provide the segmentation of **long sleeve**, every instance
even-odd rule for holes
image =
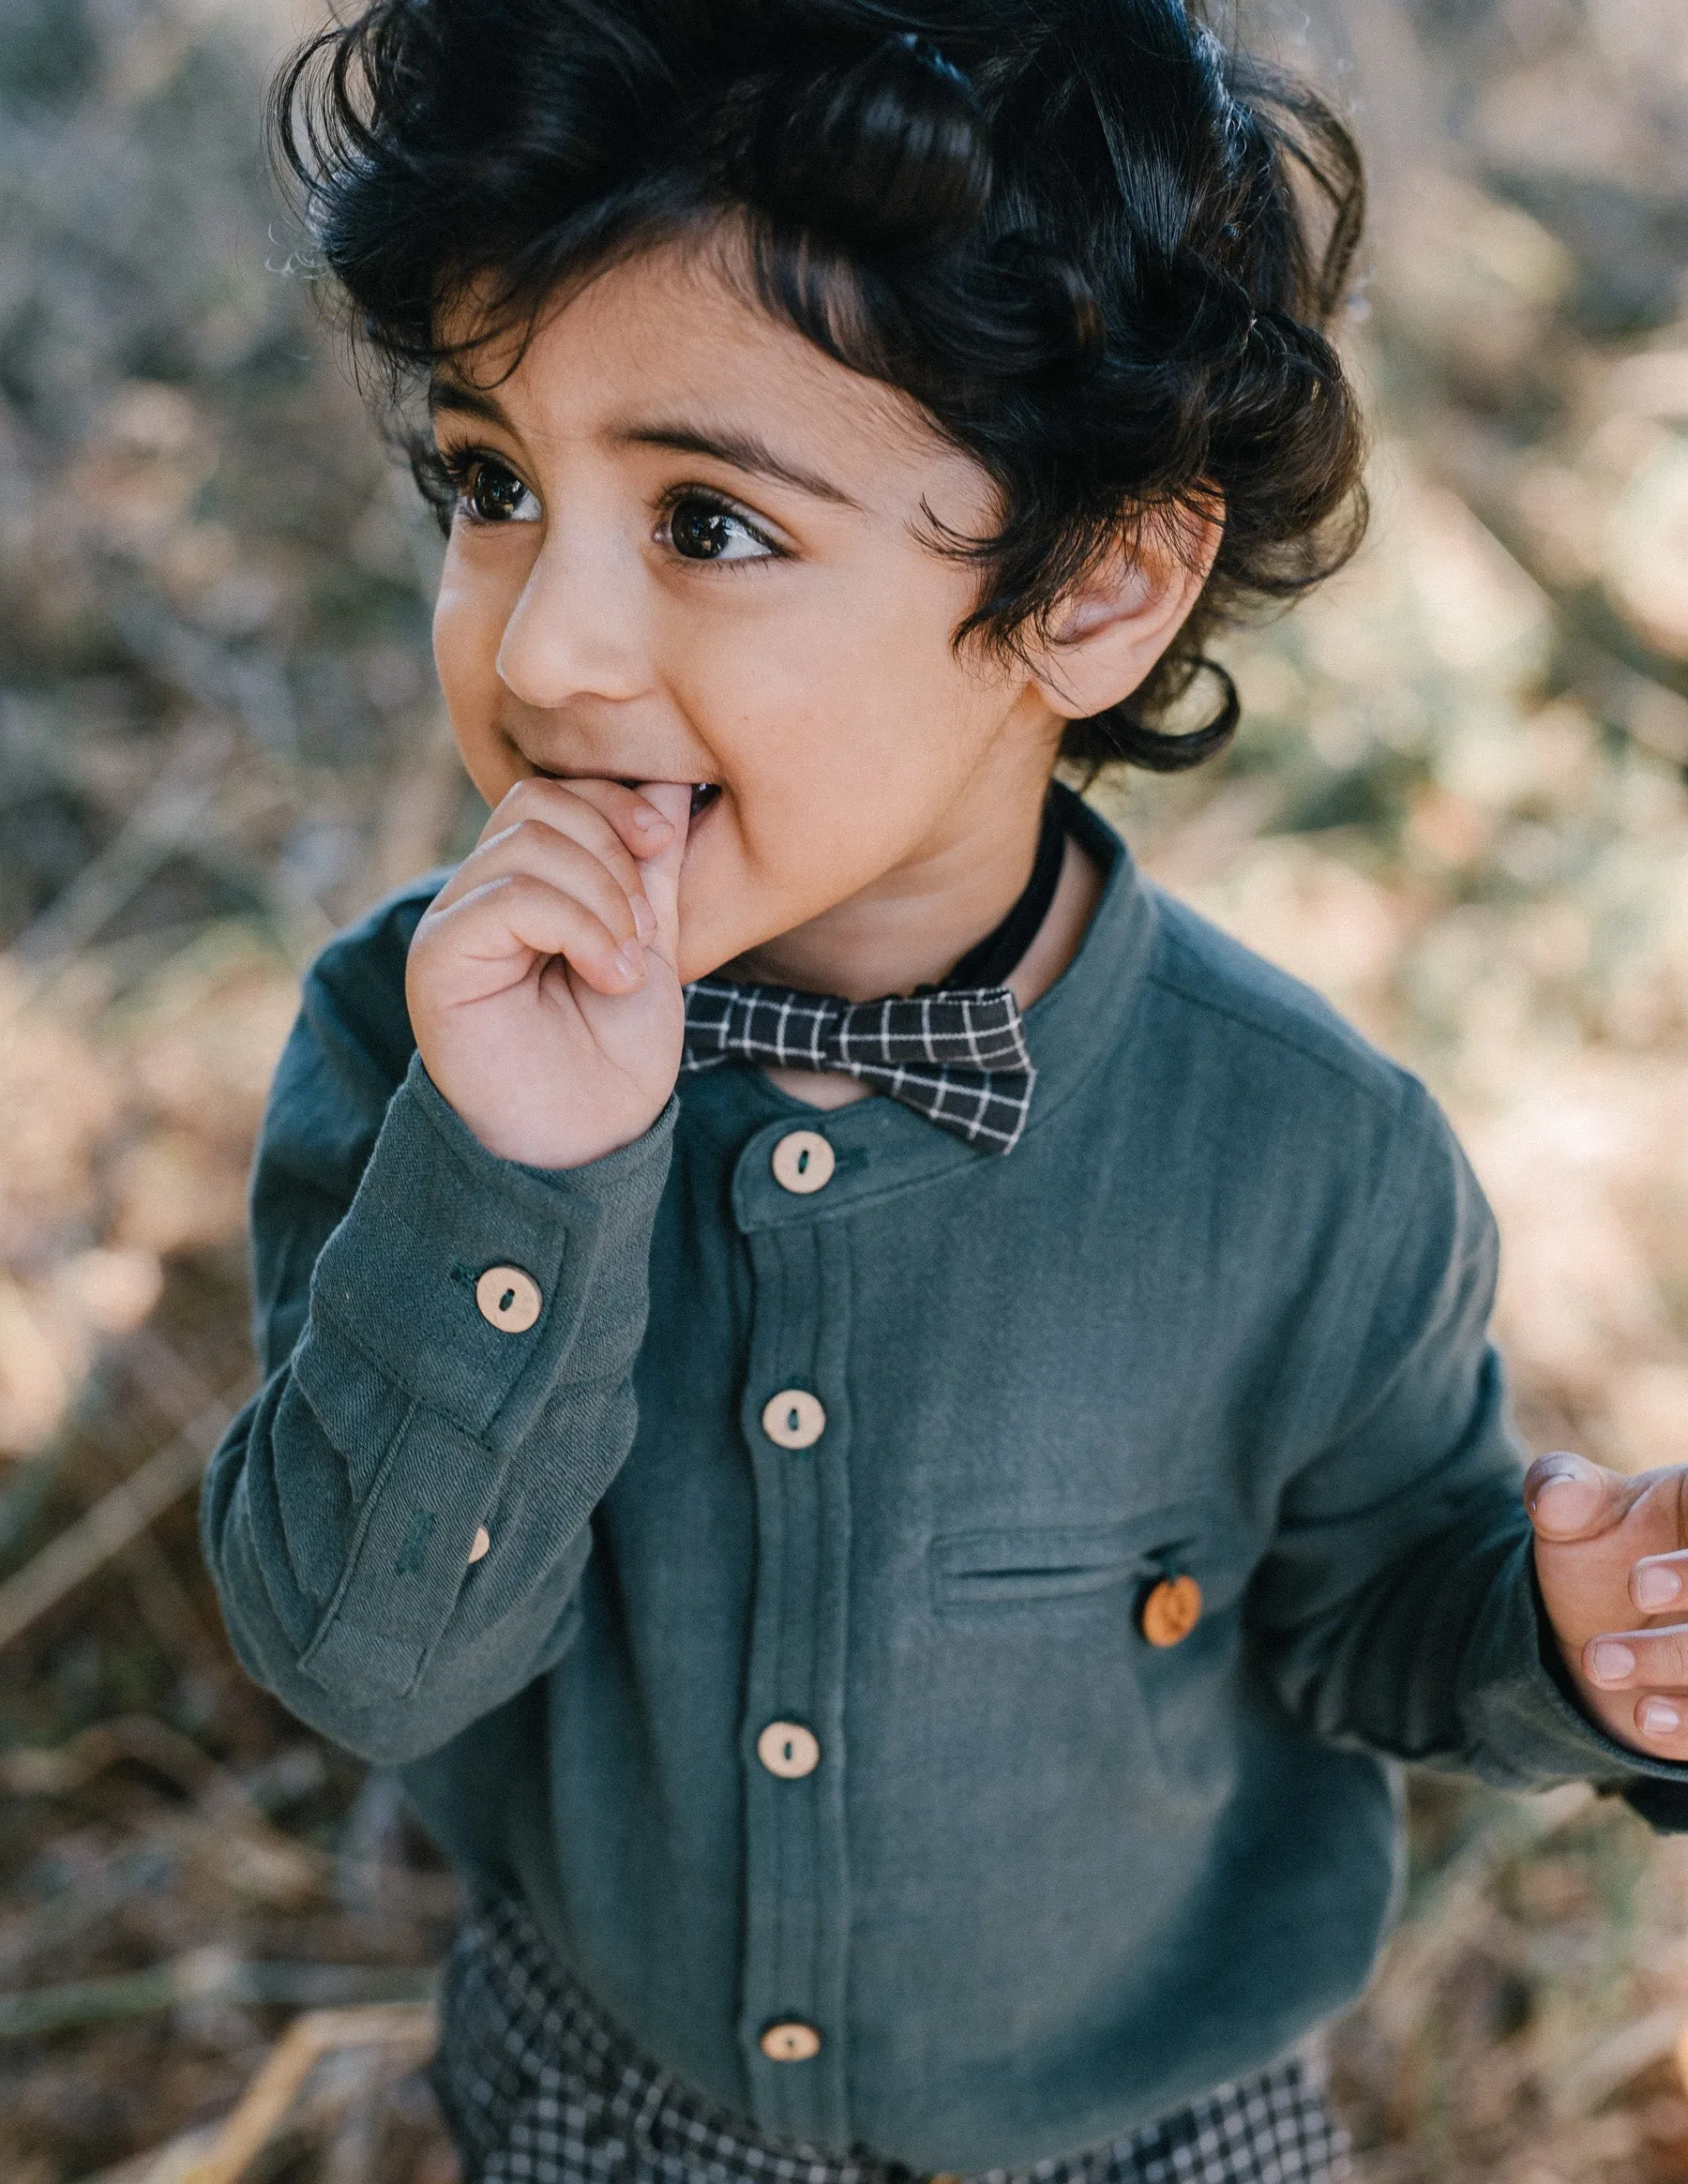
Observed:
[[[1286,1704],[1322,1734],[1406,1758],[1465,1768],[1506,1787],[1531,1788],[1585,1777],[1616,1786],[1656,1825],[1688,1827],[1688,1766],[1653,1760],[1614,1742],[1579,1707],[1558,1658],[1534,1575],[1530,1529],[1520,1498],[1521,1459],[1507,1428],[1502,1371],[1487,1334],[1498,1265],[1494,1222],[1462,1154],[1432,1102],[1414,1087],[1377,1217],[1393,1219],[1396,1236],[1372,1296],[1335,1432],[1294,1475],[1283,1499],[1273,1552],[1257,1578],[1250,1608],[1272,1676]]]
[[[203,1538],[234,1647],[249,1672],[313,1726],[372,1759],[402,1762],[432,1750],[522,1688],[565,1647],[593,1512],[626,1455],[636,1424],[630,1373],[645,1331],[651,1228],[670,1162],[674,1104],[640,1141],[581,1169],[538,1171],[488,1153],[438,1093],[412,1051],[402,1012],[402,955],[427,896],[401,899],[332,947],[309,978],[302,1014],[277,1074],[253,1181],[254,1253],[260,1343],[269,1375],[212,1460],[202,1508]],[[476,1303],[477,1279],[492,1267],[519,1268],[538,1288],[538,1318],[520,1333],[490,1323]],[[470,1561],[478,1527],[491,1548]]]

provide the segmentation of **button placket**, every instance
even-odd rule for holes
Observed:
[[[844,1977],[849,1912],[841,1775],[845,1608],[849,1521],[843,1367],[848,1328],[848,1262],[839,1224],[817,1219],[755,1231],[748,1236],[753,1303],[742,1423],[752,1459],[757,1512],[757,1573],[743,1729],[746,1775],[746,1928],[740,2038],[754,2120],[779,2135],[802,2139],[848,2140]],[[767,1152],[757,1161],[767,1185]]]

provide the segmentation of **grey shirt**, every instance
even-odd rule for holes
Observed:
[[[1009,1156],[977,1151],[882,1097],[821,1114],[736,1064],[694,1077],[641,1140],[579,1170],[544,1172],[494,1158],[454,1116],[415,1060],[401,989],[405,947],[439,876],[397,896],[324,953],[276,1079],[253,1186],[259,1331],[268,1378],[217,1455],[204,1497],[203,1536],[236,1649],[254,1676],[331,1739],[403,1767],[421,1814],[475,1887],[520,1892],[586,1987],[662,2066],[769,2133],[969,2172],[1094,2145],[1278,2054],[1364,1982],[1398,1871],[1395,1758],[1435,1759],[1517,1786],[1594,1776],[1669,1819],[1688,1770],[1625,1752],[1582,1715],[1548,1664],[1498,1363],[1486,1338],[1496,1258],[1493,1222],[1429,1095],[1307,993],[1139,880],[1117,836],[1082,809],[1073,821],[1110,876],[1077,959],[1026,1017],[1040,1077],[1027,1135]],[[1145,1589],[1179,1573],[1198,1579],[1203,1613],[1181,1644],[1152,1647],[1138,1622]],[[530,1275],[542,1309],[523,1333],[489,1323],[475,1285],[495,1265]],[[824,1135],[836,1165],[819,1191],[782,1187],[771,1155],[795,1128]],[[757,1739],[776,1721],[809,1731],[820,1761],[797,1777],[762,1764]],[[790,1448],[764,1429],[764,1407],[793,1391],[818,1437]],[[771,2060],[760,2038],[781,2020],[820,2033],[807,2060]]]

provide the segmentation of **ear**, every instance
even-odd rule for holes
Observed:
[[[1223,534],[1223,513],[1203,514],[1181,508],[1144,523],[1134,539],[1121,545],[1067,595],[1051,621],[1048,637],[1031,655],[1034,682],[1051,709],[1063,718],[1089,718],[1122,701],[1139,686],[1172,641],[1195,604],[1212,568]]]

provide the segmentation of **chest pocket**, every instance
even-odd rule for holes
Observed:
[[[1168,1506],[1108,1524],[985,1529],[942,1535],[933,1541],[928,1556],[932,1605],[942,1613],[984,1611],[1078,1597],[1187,1573],[1202,1575],[1199,1544],[1205,1528],[1198,1504]]]

